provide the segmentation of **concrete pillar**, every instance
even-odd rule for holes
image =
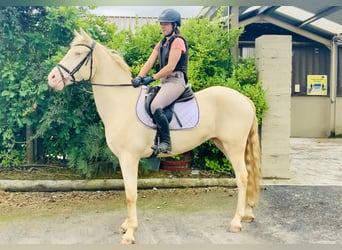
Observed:
[[[333,40],[332,44],[331,55],[330,80],[330,136],[334,137],[336,134],[336,100],[337,92],[336,94],[337,87],[338,57],[338,50],[337,45]]]
[[[230,25],[229,29],[235,29],[239,28],[239,6],[228,6],[228,11],[230,19]],[[239,57],[239,48],[238,43],[230,49],[230,53],[232,57],[233,61],[237,62]]]
[[[291,115],[291,83],[292,61],[292,41],[291,36],[271,35],[265,35],[256,39],[256,63],[259,74],[259,78],[262,82],[264,88],[268,91],[266,93],[269,106],[269,110],[266,113],[262,123],[261,139],[262,155],[262,172],[264,178],[290,178],[289,167],[290,160],[289,155],[290,151],[289,146]]]

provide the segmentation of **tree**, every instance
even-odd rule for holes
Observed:
[[[97,113],[91,90],[91,85],[85,82],[83,83],[77,83],[61,92],[52,92],[52,94],[45,112],[37,129],[36,136],[42,138],[42,147],[44,151],[44,155],[48,156],[45,160],[54,160],[61,159],[66,160],[69,166],[75,168],[86,176],[96,173],[101,169],[101,165],[105,161],[109,162],[108,166],[118,165],[116,159],[105,144],[103,126]],[[110,47],[115,47],[118,51],[122,45],[127,32],[118,33],[115,25],[107,23],[105,17],[99,17],[89,14],[85,8],[66,7],[50,8],[48,16],[51,24],[55,24],[62,17],[66,18],[63,23],[68,26],[63,26],[69,36],[65,41],[71,42],[73,35],[73,31],[77,30],[81,27],[87,31],[95,40]],[[69,46],[63,47],[47,62],[50,64],[49,70],[60,61]]]
[[[0,106],[1,110],[0,115],[0,121],[1,125],[0,132],[1,143],[0,148],[0,164],[7,165],[21,163],[25,158],[25,153],[22,149],[26,144],[26,130],[32,135],[31,126],[38,121],[39,117],[40,108],[38,103],[43,103],[46,96],[44,94],[47,90],[47,85],[41,80],[46,78],[44,68],[42,64],[45,58],[54,51],[43,49],[49,47],[50,41],[43,38],[45,26],[44,20],[47,14],[44,8],[40,7],[2,7],[0,11]]]
[[[81,134],[88,124],[99,121],[93,101],[88,94],[73,87],[62,93],[56,93],[49,89],[46,80],[49,71],[59,61],[66,51],[73,36],[73,30],[85,26],[95,39],[106,42],[111,42],[116,31],[116,26],[107,24],[104,17],[97,17],[88,13],[86,8],[66,7],[35,7],[27,6],[15,7],[1,7],[0,10],[0,137],[0,166],[18,165],[34,159],[33,154],[38,158],[45,161],[48,155],[65,155],[73,140],[77,141],[77,135]],[[39,152],[32,152],[34,148],[38,148]]]

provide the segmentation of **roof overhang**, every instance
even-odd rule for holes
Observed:
[[[330,49],[332,45],[332,41],[315,34],[302,29],[301,28],[282,21],[272,17],[261,14],[261,15],[254,16],[239,22],[239,26],[242,27],[246,26],[253,23],[270,23],[290,31],[297,34],[305,37],[322,44],[328,47]]]

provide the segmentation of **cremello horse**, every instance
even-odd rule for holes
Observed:
[[[136,104],[141,88],[133,88],[130,83],[131,75],[129,67],[118,54],[95,42],[88,34],[82,30],[76,33],[70,49],[59,64],[51,71],[48,77],[48,82],[51,87],[57,90],[61,90],[66,86],[82,80],[90,80],[97,109],[104,125],[107,144],[114,154],[118,157],[123,175],[127,207],[127,218],[122,224],[120,229],[123,234],[121,243],[131,244],[135,242],[134,234],[138,226],[136,202],[137,196],[138,163],[141,158],[149,157],[152,153],[151,145],[153,144],[156,131],[139,122],[136,113]],[[238,190],[238,195],[236,212],[230,226],[230,231],[238,233],[241,229],[241,221],[251,222],[254,218],[253,211],[259,195],[260,171],[260,152],[258,131],[254,105],[247,97],[232,89],[218,86],[208,88],[195,93],[200,111],[199,125],[192,129],[171,131],[172,149],[172,156],[192,149],[209,139],[219,148],[232,163],[235,173]]]

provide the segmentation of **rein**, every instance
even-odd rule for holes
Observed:
[[[109,87],[117,87],[128,86],[132,86],[132,84],[103,84],[91,83],[90,81],[90,85],[94,86]]]
[[[117,87],[132,86],[132,84],[98,84],[89,82],[89,84],[93,86],[108,87]],[[75,84],[76,87],[82,91],[87,93],[89,94],[93,94],[93,92],[91,91],[89,91]],[[77,81],[73,82],[76,83],[76,82]]]
[[[77,44],[73,46],[84,46],[90,49],[86,56],[82,59],[80,63],[74,67],[71,71],[67,68],[61,64],[57,64],[57,67],[62,78],[64,86],[65,86],[65,78],[62,71],[64,71],[72,78],[72,82],[75,83],[80,82],[75,80],[75,76],[74,76],[80,69],[83,65],[87,65],[90,59],[90,72],[89,77],[87,81],[92,85],[94,86],[109,87],[117,87],[128,86],[132,86],[132,84],[109,84],[91,83],[90,81],[92,77],[93,65],[93,51],[96,44],[97,43],[93,40],[92,44],[90,46],[86,44]]]

